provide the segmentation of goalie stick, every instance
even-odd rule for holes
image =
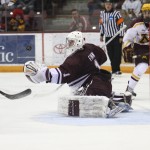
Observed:
[[[7,98],[11,100],[19,99],[27,96],[31,94],[32,90],[31,92],[31,89],[27,89],[23,91],[16,94],[9,94],[2,91],[0,91],[0,95],[1,94]]]

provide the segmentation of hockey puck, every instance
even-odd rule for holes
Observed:
[[[31,51],[32,49],[32,47],[30,46],[26,46],[26,50]]]

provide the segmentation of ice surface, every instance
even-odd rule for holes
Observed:
[[[8,93],[13,94],[19,92],[28,88],[32,88],[32,94],[29,96],[21,99],[15,100],[9,100],[0,94],[0,150],[143,150],[150,150],[150,144],[149,140],[150,136],[150,75],[146,74],[142,77],[137,86],[135,90],[137,94],[136,98],[133,102],[132,106],[134,110],[128,113],[123,113],[119,114],[114,118],[110,119],[98,118],[87,118],[69,117],[65,117],[57,113],[57,104],[58,96],[62,94],[66,94],[70,91],[67,85],[65,85],[56,92],[55,89],[59,86],[55,84],[36,84],[30,83],[22,73],[0,73],[0,86],[2,90]],[[115,77],[113,81],[113,90],[117,92],[124,92],[126,88],[127,82],[131,74],[124,74],[119,77]]]

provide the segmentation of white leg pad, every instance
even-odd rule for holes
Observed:
[[[108,107],[109,98],[108,98],[104,96],[60,96],[58,102],[58,112],[65,115],[66,116],[71,116],[88,117],[96,117],[105,118],[107,117]]]

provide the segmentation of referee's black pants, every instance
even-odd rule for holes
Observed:
[[[119,38],[119,36],[118,36],[115,38],[106,46],[107,48],[108,57],[109,57],[111,64],[112,73],[114,73],[118,71],[120,71],[120,67],[122,55],[122,43],[120,43]],[[113,37],[106,37],[105,41],[107,42],[108,41]]]

